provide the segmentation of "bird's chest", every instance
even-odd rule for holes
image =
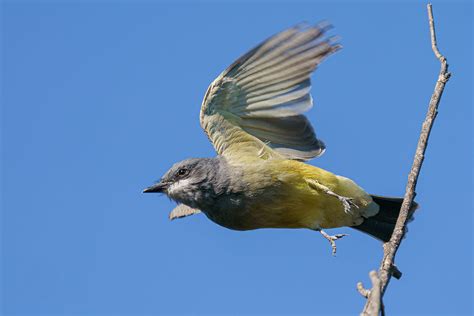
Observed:
[[[214,197],[207,205],[202,208],[203,213],[211,220],[216,223],[227,228],[237,230],[247,230],[253,228],[246,228],[245,222],[249,214],[249,201],[244,192],[236,192],[231,194],[226,194]]]
[[[248,230],[260,228],[275,227],[302,227],[299,223],[300,217],[291,210],[304,210],[303,206],[304,200],[294,199],[292,196],[302,197],[294,192],[295,188],[267,175],[261,175],[254,181],[249,181],[247,185],[243,186],[238,190],[216,197],[208,207],[203,208],[203,212],[213,221],[218,224],[225,227],[236,230]]]

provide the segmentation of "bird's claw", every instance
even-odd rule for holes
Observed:
[[[326,231],[320,230],[319,231],[322,236],[330,242],[332,249],[332,255],[335,256],[337,250],[336,243],[335,241],[342,238],[343,237],[348,235],[346,234],[342,234],[330,235],[325,232]]]
[[[342,203],[344,208],[344,212],[348,214],[352,214],[351,207],[359,208],[360,207],[356,204],[355,203],[353,198],[344,197],[342,196],[338,196],[338,198],[341,202]]]

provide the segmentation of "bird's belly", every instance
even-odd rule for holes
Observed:
[[[351,215],[345,213],[338,200],[334,199],[334,201],[323,196],[299,194],[299,198],[287,197],[280,199],[275,199],[266,203],[258,203],[251,208],[247,217],[248,221],[258,227],[279,228],[308,228],[313,229],[338,227],[350,225],[352,221]]]
[[[211,212],[202,209],[211,220],[225,227],[238,230],[247,230],[261,228],[305,228],[316,229],[358,225],[363,221],[362,216],[375,214],[379,209],[370,210],[371,197],[351,180],[333,174],[316,167],[289,160],[269,160],[261,163],[247,164],[241,169],[240,186],[229,194],[220,196],[209,208]],[[351,198],[358,206],[349,210],[345,209],[339,197]]]
[[[314,191],[302,190],[294,188],[281,188],[278,190],[271,188],[262,191],[260,195],[248,198],[234,199],[232,204],[227,201],[216,202],[221,205],[211,212],[203,211],[211,220],[220,225],[235,230],[249,230],[261,228],[308,228],[313,229],[338,227],[351,225],[353,220],[350,214],[345,213],[339,201],[335,198],[320,194]]]

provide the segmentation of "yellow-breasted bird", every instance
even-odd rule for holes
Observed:
[[[388,241],[392,233],[400,210],[402,199],[370,195],[349,179],[302,162],[324,154],[325,144],[318,139],[308,119],[302,114],[312,107],[310,75],[321,61],[341,47],[331,38],[325,37],[326,26],[318,25],[314,26],[298,25],[279,33],[268,39],[238,59],[211,83],[205,95],[200,112],[200,123],[218,153],[216,158],[190,159],[177,163],[155,184],[143,192],[162,192],[180,204],[170,215],[171,219],[202,212],[215,223],[231,229],[246,230],[261,228],[307,228],[321,232],[331,243],[335,252],[335,240],[344,235],[329,236],[322,229],[347,226],[363,231],[383,241]]]

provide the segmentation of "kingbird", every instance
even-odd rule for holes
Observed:
[[[327,25],[298,25],[283,31],[266,40],[235,61],[210,84],[204,97],[200,113],[200,123],[218,154],[216,158],[198,158],[188,159],[174,164],[158,182],[143,191],[164,193],[179,204],[169,215],[172,219],[202,212],[215,223],[233,230],[249,230],[261,228],[306,228],[321,232],[324,237],[330,241],[335,252],[335,240],[345,235],[329,236],[323,229],[347,226],[360,230],[382,241],[388,241],[394,229],[403,199],[370,195],[350,179],[332,173],[304,162],[324,154],[325,144],[317,138],[311,123],[303,114],[313,106],[310,75],[323,60],[341,47],[333,37],[326,36]],[[415,203],[411,211],[417,208]]]

